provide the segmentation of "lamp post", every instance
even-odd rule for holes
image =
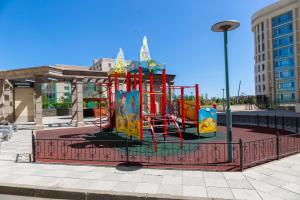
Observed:
[[[226,111],[226,121],[227,133],[228,153],[228,161],[232,163],[233,158],[233,154],[232,135],[232,118],[230,106],[230,102],[229,85],[228,63],[227,43],[228,42],[227,37],[227,32],[235,29],[239,27],[239,22],[234,20],[230,20],[226,21],[222,21],[217,23],[212,26],[211,30],[214,32],[223,32],[224,34],[224,47],[225,67],[225,72],[226,92],[226,104],[227,102]]]
[[[224,99],[224,92],[225,88],[222,88],[223,95],[222,98],[222,104],[223,112],[225,112],[225,107],[224,102],[225,104]]]

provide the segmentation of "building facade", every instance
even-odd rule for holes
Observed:
[[[252,30],[254,34],[255,52],[254,60],[255,59],[254,71],[255,77],[255,92],[258,104],[259,105],[267,106],[278,105],[296,105],[300,99],[300,84],[299,80],[300,72],[300,55],[299,14],[300,0],[281,0],[256,12],[252,17]]]

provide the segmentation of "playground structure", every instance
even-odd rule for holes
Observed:
[[[99,119],[95,121],[95,125],[100,127],[101,131],[107,129],[111,130],[115,128],[116,132],[122,132],[131,138],[133,137],[139,141],[142,141],[149,138],[153,141],[154,151],[156,151],[157,141],[161,138],[165,141],[169,134],[177,135],[182,148],[183,144],[183,134],[186,134],[186,128],[195,128],[198,135],[205,132],[201,132],[200,117],[199,87],[197,83],[195,86],[175,86],[167,83],[166,65],[151,59],[149,52],[146,38],[144,38],[140,56],[140,61],[132,61],[130,65],[126,65],[124,58],[123,52],[120,48],[116,61],[114,69],[108,75],[107,83],[99,83],[99,90],[100,98],[98,98],[99,112]],[[192,91],[195,95],[194,100],[185,100],[187,90]],[[211,131],[215,132],[216,125],[216,117],[211,119],[214,125]],[[103,113],[103,109],[108,111]],[[179,92],[178,96],[174,95]]]

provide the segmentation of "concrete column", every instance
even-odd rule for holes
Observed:
[[[77,127],[81,127],[84,126],[83,115],[83,79],[77,79],[76,87],[77,99]]]
[[[0,121],[4,120],[4,80],[0,80]]]
[[[76,87],[76,79],[75,79],[70,82],[71,84],[71,96],[72,106],[72,110],[71,123],[73,126],[77,126],[77,102]]]
[[[44,128],[43,124],[42,107],[42,93],[41,95],[42,80],[40,78],[36,78],[35,80],[34,87],[35,106],[35,111],[34,116],[35,118],[36,130],[40,130]]]
[[[4,98],[3,99],[3,112],[4,120],[6,121],[13,122],[13,89],[10,84],[9,84],[6,82],[4,82],[3,93]]]
[[[71,81],[71,88],[72,106],[72,122],[71,122],[73,126],[81,127],[84,126],[83,115],[83,93],[82,95],[83,89],[83,84],[82,79],[75,79]]]

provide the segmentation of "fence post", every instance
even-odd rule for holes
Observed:
[[[279,131],[276,131],[276,152],[277,160],[281,159],[280,158],[280,140]]]
[[[128,141],[128,137],[126,137],[126,165],[127,167],[130,166],[129,159],[129,154]]]
[[[35,136],[33,132],[33,129],[32,131],[32,162],[35,162],[36,161],[35,156],[36,151],[35,150]]]
[[[259,127],[259,114],[257,114],[257,127]]]
[[[267,115],[267,126],[269,129],[269,115]]]
[[[277,118],[275,114],[274,119],[274,124],[276,130],[277,128]]]
[[[282,128],[284,131],[285,127],[285,119],[283,115],[282,117]]]
[[[243,171],[244,167],[244,155],[243,146],[243,142],[241,138],[239,139],[239,143],[240,157],[240,171]]]
[[[295,119],[296,133],[298,133],[298,117],[295,118]]]

